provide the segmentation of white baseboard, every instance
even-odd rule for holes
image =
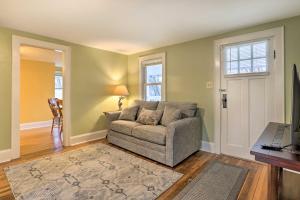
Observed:
[[[89,133],[82,134],[77,136],[72,136],[70,140],[71,146],[79,144],[84,143],[91,141],[105,138],[107,134],[107,130],[102,130],[98,131]]]
[[[300,172],[288,169],[284,168],[284,170],[292,173],[299,174],[300,176]]]
[[[215,150],[215,143],[204,141],[201,142],[201,146],[200,150],[212,153],[213,153],[217,152]]]
[[[20,124],[20,130],[27,130],[37,128],[50,127],[52,124],[52,120],[47,120],[49,121],[42,121],[36,122],[26,123]]]
[[[0,163],[10,161],[12,158],[12,153],[11,149],[6,149],[4,150],[0,150]]]

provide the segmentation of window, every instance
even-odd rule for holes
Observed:
[[[55,98],[62,99],[63,99],[63,77],[61,73],[56,73],[55,76]]]
[[[225,46],[224,50],[225,72],[226,75],[244,74],[255,73],[255,74],[268,72],[269,58],[268,60],[269,50],[269,44],[268,40],[259,40],[261,41],[250,42],[234,45]]]
[[[158,101],[165,100],[165,82],[164,77],[165,55],[163,52],[162,54],[158,54],[142,57],[140,58],[141,76],[141,84],[140,86],[141,90],[142,98],[147,101]]]

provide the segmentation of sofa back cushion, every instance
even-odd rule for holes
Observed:
[[[195,116],[197,109],[197,103],[185,102],[170,102],[162,101],[158,103],[157,110],[164,110],[166,105],[174,107],[180,110],[181,110],[181,116],[182,118],[193,117]]]
[[[119,120],[124,120],[135,121],[136,117],[139,107],[140,106],[133,106],[123,109],[119,117]]]
[[[162,115],[161,123],[162,125],[167,126],[172,122],[176,121],[180,119],[181,119],[181,114],[182,114],[180,109],[177,108],[169,105],[166,105],[164,108],[163,117]]]
[[[159,110],[150,110],[143,108],[142,109],[138,117],[137,122],[141,123],[145,125],[157,125],[162,117],[163,111]]]
[[[140,106],[139,107],[139,111],[138,109],[137,117],[138,117],[143,108],[150,110],[156,110],[159,102],[157,101],[149,101],[139,100],[135,100],[134,105]]]

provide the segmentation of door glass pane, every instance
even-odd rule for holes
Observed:
[[[229,46],[225,46],[224,51],[224,62],[225,74],[229,75],[251,73],[256,73],[267,72],[269,67],[268,64],[268,55],[269,49],[268,40],[262,40],[264,41],[247,42],[240,44],[233,45]]]
[[[267,42],[265,41],[263,42],[254,44],[253,47],[253,56],[254,58],[261,57],[266,57],[267,49]]]
[[[227,47],[226,49],[225,47],[225,61],[227,62],[231,60],[231,48]]]
[[[266,72],[267,68],[267,63],[266,58],[262,58],[260,59],[254,59],[253,62],[253,71],[256,72]]]
[[[250,73],[251,71],[251,60],[242,60],[244,61],[240,61],[240,73]]]
[[[150,65],[145,67],[145,68],[146,74],[145,72],[146,78],[145,76],[146,83],[161,83],[162,81],[162,64],[158,64],[154,65]]]
[[[146,100],[149,101],[160,101],[161,99],[161,85],[146,85],[146,89],[145,87],[146,93]]]
[[[238,62],[236,61],[232,61],[234,62],[226,62],[227,75],[228,74],[237,74],[238,72]]]
[[[230,59],[231,61],[236,60],[238,60],[238,48],[236,47],[231,47],[230,50]]]
[[[246,45],[244,46],[240,46],[239,51],[239,57],[240,55],[239,59],[250,59],[251,57],[251,45]]]

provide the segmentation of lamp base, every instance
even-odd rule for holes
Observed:
[[[122,101],[126,98],[124,96],[120,96],[119,99],[118,103],[119,111],[123,110],[122,109],[123,102],[122,104]]]

